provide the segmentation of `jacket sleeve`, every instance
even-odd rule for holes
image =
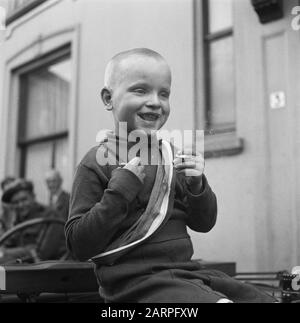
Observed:
[[[188,214],[187,224],[189,228],[195,231],[200,232],[207,232],[211,230],[214,226],[216,222],[217,216],[217,201],[216,197],[214,193],[210,187],[205,176],[203,174],[203,185],[202,192],[198,195],[194,195],[187,190]]]
[[[116,233],[124,224],[129,212],[129,204],[134,199],[141,188],[142,182],[131,172],[126,169],[119,168],[114,170],[107,186],[103,182],[95,170],[84,165],[80,165],[76,172],[71,193],[69,218],[65,227],[65,231],[67,242],[67,246],[73,255],[80,260],[86,260],[104,251],[106,247],[112,239]]]

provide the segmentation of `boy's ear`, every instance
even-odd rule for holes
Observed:
[[[106,87],[104,87],[101,91],[101,97],[107,111],[108,109],[108,111],[112,110],[112,99],[111,90]]]

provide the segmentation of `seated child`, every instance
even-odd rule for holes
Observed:
[[[193,253],[193,247],[187,231],[187,227],[198,232],[209,232],[215,224],[217,213],[217,204],[215,195],[211,189],[204,174],[204,157],[187,150],[174,157],[174,149],[168,142],[160,140],[156,133],[167,121],[170,111],[169,99],[171,84],[171,71],[165,59],[159,54],[150,49],[140,48],[120,53],[113,57],[107,66],[105,74],[105,86],[100,94],[107,110],[112,112],[115,123],[115,133],[109,132],[98,147],[92,148],[81,161],[77,169],[72,188],[69,217],[65,229],[68,247],[76,259],[83,260],[92,259],[95,264],[95,271],[99,285],[100,294],[106,302],[200,303],[205,302],[274,302],[273,298],[250,285],[241,283],[218,271],[203,270],[198,262],[191,260]],[[133,132],[144,134],[151,142],[142,147],[152,159],[153,144],[159,152],[152,163],[142,163],[142,154],[124,161],[121,157],[124,153],[124,145],[128,152],[133,146],[127,135]],[[120,130],[120,123],[126,124],[126,135]],[[111,143],[116,144],[117,150],[111,149]],[[101,163],[106,155],[108,164]]]

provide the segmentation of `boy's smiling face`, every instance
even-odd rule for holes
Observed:
[[[168,118],[170,111],[169,99],[171,83],[171,73],[168,65],[164,60],[145,56],[132,56],[123,60],[119,63],[115,73],[116,78],[112,85],[111,94],[111,101],[112,111],[114,116],[116,129],[118,129],[118,122],[127,122],[127,131],[138,130],[145,130],[148,134],[153,130],[158,130],[164,125]]]

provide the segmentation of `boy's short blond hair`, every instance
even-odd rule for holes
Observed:
[[[108,88],[112,88],[115,83],[119,64],[124,60],[130,57],[135,56],[141,56],[150,57],[154,58],[158,60],[163,60],[168,65],[164,57],[157,52],[151,49],[145,48],[135,48],[125,51],[121,52],[112,57],[110,61],[108,63],[105,70],[104,81],[104,86]]]

